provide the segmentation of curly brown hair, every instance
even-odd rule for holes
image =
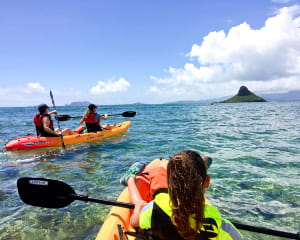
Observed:
[[[204,192],[205,190],[204,185],[207,174],[206,168],[203,160],[197,152],[189,150],[187,151],[183,151],[175,154],[171,157],[167,167],[168,189],[172,207],[172,215],[171,220],[176,227],[180,235],[186,240],[199,239],[199,232],[197,234],[197,229],[200,230],[200,229],[204,222],[204,211],[205,201]],[[190,216],[194,218],[196,224],[195,229],[190,226],[189,221]],[[201,239],[205,239],[205,237],[201,237]]]

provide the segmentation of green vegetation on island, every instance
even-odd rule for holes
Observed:
[[[231,103],[248,102],[265,102],[267,101],[263,98],[256,95],[250,91],[249,91],[247,87],[243,86],[241,86],[239,90],[238,94],[233,97],[221,102],[222,103]]]

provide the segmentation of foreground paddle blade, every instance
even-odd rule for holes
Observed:
[[[136,113],[135,111],[129,111],[125,112],[121,115],[124,117],[133,117],[137,114]]]
[[[66,206],[73,202],[74,200],[75,191],[68,185],[60,181],[42,178],[34,178],[24,177],[19,179],[18,179],[17,183],[18,191],[20,197],[24,203],[34,206],[49,208],[61,208]]]

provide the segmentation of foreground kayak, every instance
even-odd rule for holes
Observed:
[[[119,240],[126,239],[123,235],[122,231],[126,232],[130,231],[131,232],[136,232],[130,225],[130,217],[133,212],[134,211],[127,208],[116,207],[112,207],[103,224],[95,240]],[[143,200],[147,201],[147,195],[150,190],[150,182],[145,174],[139,174],[136,178],[136,183],[140,193]],[[147,165],[143,172],[150,172],[159,167],[166,167],[168,161],[164,159],[154,159],[151,163]],[[117,201],[123,202],[130,203],[128,188],[126,187],[120,195]],[[134,240],[136,237],[127,236],[129,240]]]
[[[54,147],[61,146],[61,141],[60,137],[48,137],[28,136],[24,136],[12,140],[5,145],[6,150],[11,151],[23,150],[27,150],[48,147]],[[100,140],[108,138],[119,135],[127,131],[131,123],[130,121],[124,121],[126,122],[119,123],[112,126],[112,129],[108,130],[104,130],[99,132],[93,133],[86,133],[67,136],[63,136],[64,144],[67,145],[76,144],[80,143],[93,141]]]

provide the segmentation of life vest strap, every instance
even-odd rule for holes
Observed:
[[[157,194],[164,193],[168,193],[168,188],[161,188],[157,190],[153,193],[153,200]]]

